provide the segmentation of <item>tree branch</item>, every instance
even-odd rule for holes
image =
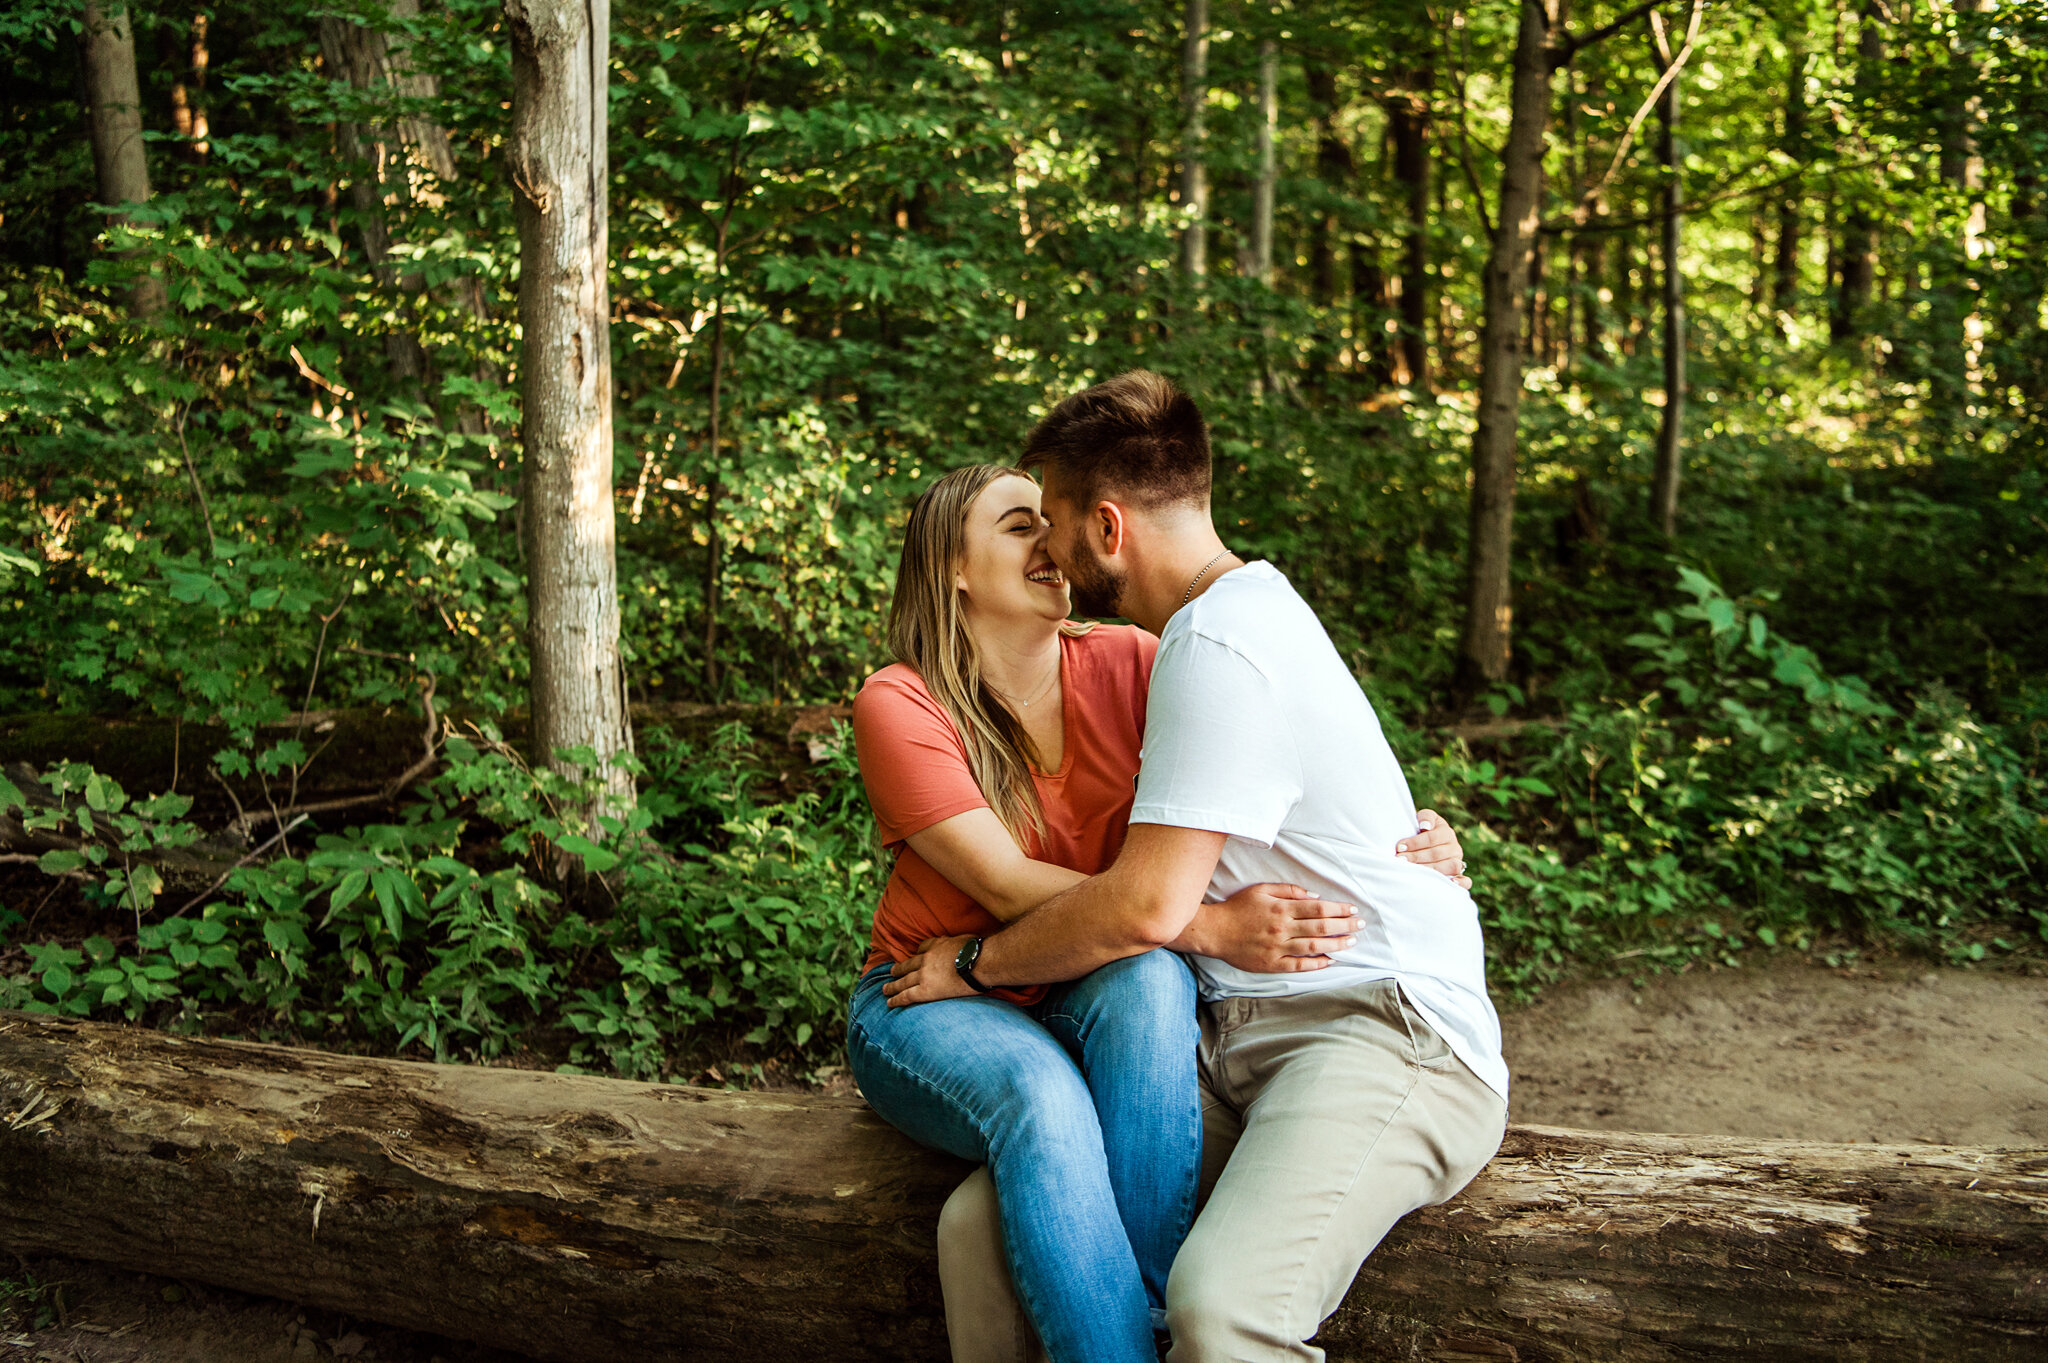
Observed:
[[[1552,50],[1551,67],[1555,70],[1570,63],[1580,51],[1603,41],[1657,8],[1663,0],[1645,0],[1609,23],[1575,37],[1570,37]]]
[[[1605,173],[1586,190],[1570,215],[1572,224],[1583,226],[1590,216],[1592,206],[1617,174],[1642,123],[1680,72],[1693,50],[1703,17],[1706,0],[1694,0],[1684,44],[1665,64],[1664,71],[1628,124]],[[1668,50],[1660,30],[1655,33],[1660,50]]]

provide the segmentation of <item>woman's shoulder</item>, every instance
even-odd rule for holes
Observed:
[[[944,709],[914,669],[902,663],[891,663],[870,675],[861,686],[853,705],[853,723],[857,733],[913,727],[923,728],[937,726],[950,730],[953,726]]]

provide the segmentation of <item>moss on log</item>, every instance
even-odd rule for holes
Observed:
[[[572,1363],[644,1357],[685,1360],[941,1360],[945,1354],[932,1241],[937,1210],[965,1167],[915,1148],[852,1100],[700,1090],[580,1076],[367,1059],[0,1013],[0,1247],[83,1257],[295,1300]],[[1454,1203],[1410,1216],[1372,1259],[1322,1338],[1333,1360],[2036,1359],[2048,1348],[2048,1152],[1854,1146],[1516,1128],[1488,1172]]]

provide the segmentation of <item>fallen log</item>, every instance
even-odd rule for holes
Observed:
[[[82,1257],[288,1299],[571,1363],[632,1359],[941,1360],[945,1355],[932,1245],[937,1210],[965,1166],[916,1149],[851,1099],[690,1089],[581,1076],[368,1059],[0,1012],[0,1248]],[[1374,1257],[1322,1337],[1332,1360],[2037,1359],[2048,1349],[2048,1152],[1818,1144],[1515,1128],[1488,1172],[1454,1203],[1409,1217]]]

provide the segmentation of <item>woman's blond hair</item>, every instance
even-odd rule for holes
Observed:
[[[1043,811],[1031,775],[1031,765],[1045,766],[1021,719],[987,683],[955,580],[965,553],[967,514],[983,491],[1002,476],[1030,477],[1014,466],[972,465],[948,473],[924,491],[911,509],[889,619],[888,642],[896,660],[915,670],[953,722],[963,742],[972,775],[995,813],[1021,848],[1028,848],[1027,834],[1043,839]],[[1060,627],[1067,634],[1083,633],[1089,627],[1068,622]]]

